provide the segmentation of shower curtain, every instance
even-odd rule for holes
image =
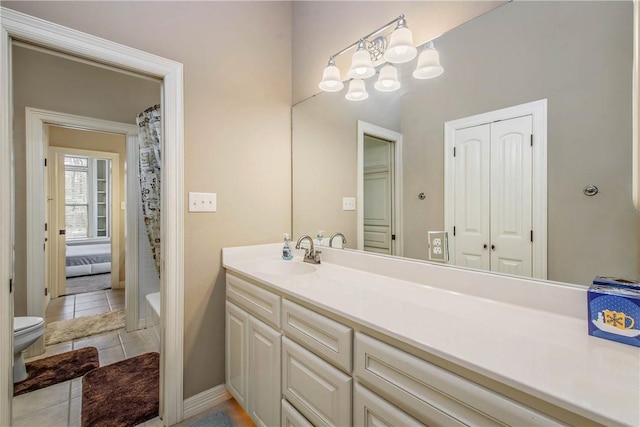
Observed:
[[[142,207],[145,226],[158,274],[160,276],[160,223],[161,167],[161,112],[160,105],[156,105],[139,114],[136,120],[138,128],[139,162],[139,173]]]

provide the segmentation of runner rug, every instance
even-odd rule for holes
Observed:
[[[114,330],[124,328],[125,324],[125,314],[123,309],[111,312],[96,315],[84,316],[72,319],[57,321],[46,324],[45,335],[45,345],[51,345]]]
[[[28,375],[28,379],[14,385],[14,396],[33,391],[82,376],[94,369],[99,367],[99,355],[98,350],[94,347],[88,347],[71,351],[25,363]]]
[[[81,423],[82,427],[116,427],[134,426],[159,415],[159,353],[148,353],[98,368],[84,376],[82,382],[82,402]]]

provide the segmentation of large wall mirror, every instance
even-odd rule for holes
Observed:
[[[364,206],[357,205],[355,210],[343,210],[343,198],[358,197],[359,168],[358,141],[359,122],[402,135],[402,153],[394,169],[402,172],[397,177],[398,246],[394,254],[425,261],[429,259],[428,232],[446,230],[445,201],[447,195],[445,173],[445,123],[546,99],[546,152],[542,178],[531,179],[546,181],[546,198],[531,201],[536,223],[542,206],[546,231],[543,279],[587,286],[597,274],[637,279],[640,235],[640,217],[632,201],[632,102],[633,2],[553,2],[509,2],[450,31],[434,40],[446,72],[432,80],[416,80],[411,77],[413,63],[398,65],[403,87],[398,92],[380,93],[373,88],[374,77],[366,81],[370,98],[360,102],[346,101],[343,92],[318,94],[293,106],[293,235],[341,232],[347,237],[346,249],[358,249],[358,218]],[[598,193],[584,190],[596,186]],[[539,244],[534,231],[534,245]]]

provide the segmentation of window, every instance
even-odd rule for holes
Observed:
[[[110,160],[78,156],[66,155],[64,160],[65,168],[65,211],[66,239],[83,239],[101,237],[109,237],[110,179],[109,181]]]

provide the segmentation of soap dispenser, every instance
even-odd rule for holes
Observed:
[[[282,258],[285,260],[289,260],[293,259],[293,256],[292,251],[290,245],[290,237],[288,233],[284,233],[283,235],[284,239],[284,244],[282,252]]]

